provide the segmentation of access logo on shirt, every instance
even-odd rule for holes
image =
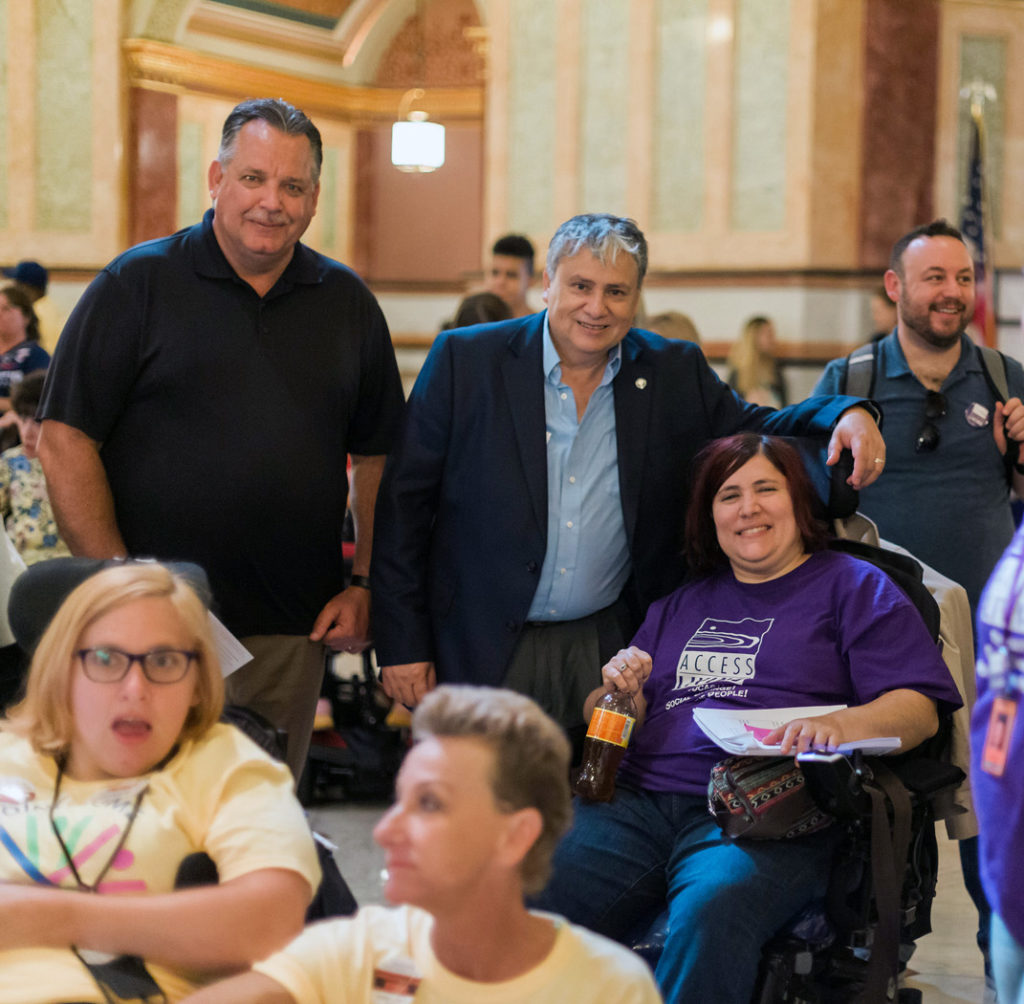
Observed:
[[[706,618],[683,648],[677,666],[674,690],[691,689],[703,689],[712,685],[739,684],[754,678],[757,653],[765,636],[774,622],[774,618],[762,619],[747,618],[737,621],[713,618]]]

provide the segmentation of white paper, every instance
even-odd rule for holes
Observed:
[[[779,756],[780,745],[766,745],[762,740],[764,734],[797,718],[817,717],[845,709],[845,705],[764,709],[734,709],[697,707],[693,711],[694,720],[704,733],[720,748],[732,754],[755,756]],[[829,752],[849,753],[857,749],[869,754],[878,755],[898,750],[901,745],[899,737],[873,737],[840,744]]]
[[[253,659],[252,655],[212,612],[208,614],[217,653],[221,662],[222,674],[225,678],[245,664]]]

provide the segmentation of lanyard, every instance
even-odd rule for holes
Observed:
[[[92,954],[71,945],[71,951],[93,977],[107,1004],[130,1000],[146,1001],[153,1000],[166,1002],[166,997],[149,974],[142,960],[131,956],[123,956],[104,962],[91,961]],[[149,786],[148,782],[144,783],[136,796],[127,822],[116,845],[102,868],[92,883],[84,882],[58,828],[54,815],[64,774],[63,759],[57,761],[57,774],[49,815],[49,823],[73,878],[81,891],[95,893],[125,845]]]
[[[139,812],[141,804],[149,786],[147,782],[141,787],[135,799],[128,820],[117,843],[100,872],[91,884],[85,883],[78,872],[75,862],[66,845],[54,818],[54,812],[59,796],[64,772],[63,759],[57,762],[57,774],[53,797],[50,805],[48,817],[50,826],[63,854],[64,858],[79,889],[86,892],[95,893],[125,844]]]

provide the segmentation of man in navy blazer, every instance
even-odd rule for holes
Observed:
[[[854,397],[817,397],[780,411],[746,403],[716,376],[697,345],[631,328],[647,264],[645,237],[633,221],[605,214],[587,214],[565,222],[550,243],[544,277],[545,312],[514,320],[442,332],[435,341],[411,394],[399,443],[389,456],[377,501],[371,576],[376,650],[386,691],[397,700],[413,707],[439,680],[509,686],[528,693],[568,728],[582,722],[583,696],[600,683],[601,664],[628,641],[650,602],[677,587],[685,573],[678,533],[689,497],[691,460],[708,441],[747,428],[782,434],[831,434],[830,463],[848,446],[856,459],[850,483],[859,488],[872,482],[884,466],[885,447],[871,411]]]

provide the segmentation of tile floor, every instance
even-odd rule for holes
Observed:
[[[925,1004],[982,1004],[985,996],[981,957],[975,946],[976,914],[962,883],[956,845],[940,836],[939,890],[933,909],[933,932],[921,940],[909,966],[910,974],[907,985],[922,990]],[[385,802],[324,804],[311,810],[312,825],[339,846],[336,859],[360,904],[382,902],[380,875],[384,858],[372,839],[371,830],[385,808]]]

